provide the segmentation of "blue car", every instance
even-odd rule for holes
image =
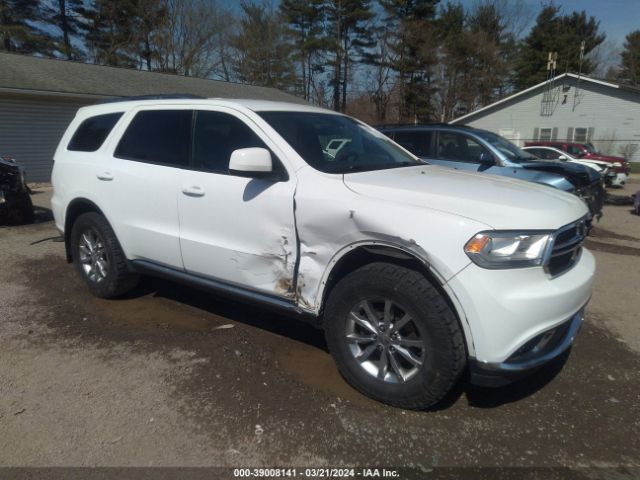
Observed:
[[[563,162],[542,160],[516,146],[504,138],[492,132],[465,126],[456,126],[445,124],[430,124],[428,125],[402,125],[377,127],[380,131],[408,150],[428,163],[459,169],[520,179],[546,185],[575,194],[586,202],[593,217],[601,218],[605,195],[603,178],[597,171],[582,165]]]

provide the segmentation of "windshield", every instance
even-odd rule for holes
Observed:
[[[518,147],[504,138],[493,133],[481,131],[482,132],[474,132],[497,149],[506,156],[508,160],[515,162],[535,160],[539,160],[538,158],[530,153],[523,150]]]
[[[598,152],[596,148],[590,143],[586,144],[585,143],[585,147],[589,154],[598,154]]]
[[[406,152],[381,133],[348,117],[332,114],[305,112],[274,111],[257,113],[274,128],[311,167],[326,173],[345,173],[385,169],[409,166],[425,165],[422,161]]]

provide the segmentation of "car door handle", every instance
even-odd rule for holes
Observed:
[[[110,181],[114,179],[114,175],[109,172],[101,172],[96,175],[99,180],[106,181]]]
[[[205,192],[203,188],[199,186],[192,186],[190,187],[186,187],[182,189],[182,193],[187,196],[194,197],[201,197],[205,195]]]

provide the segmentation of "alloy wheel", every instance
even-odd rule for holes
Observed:
[[[102,238],[95,229],[91,228],[83,231],[79,240],[79,257],[80,263],[85,274],[90,281],[97,283],[101,282],[107,277],[109,269],[109,263],[107,253]]]
[[[416,323],[410,313],[398,303],[389,299],[368,299],[360,302],[350,310],[346,324],[346,340],[350,351],[359,366],[372,376],[387,383],[404,383],[416,375],[425,361],[426,351],[424,339]]]

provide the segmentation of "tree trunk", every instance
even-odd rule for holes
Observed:
[[[341,112],[346,112],[347,83],[348,85],[348,66],[349,62],[348,47],[348,31],[343,32],[343,59],[342,84]]]

